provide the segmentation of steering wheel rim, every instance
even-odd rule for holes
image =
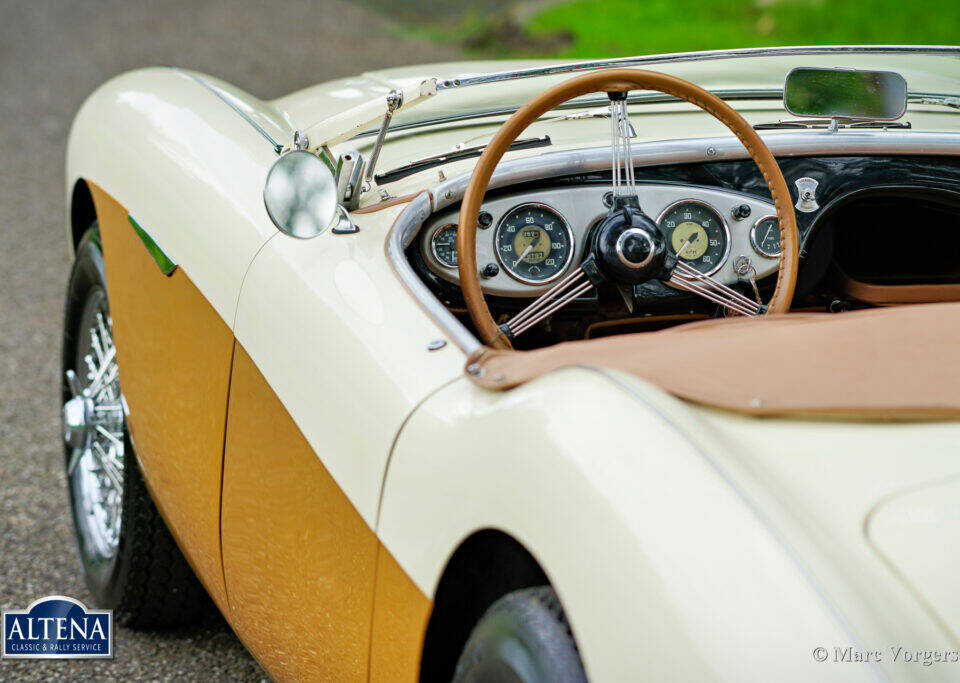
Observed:
[[[529,125],[560,104],[576,97],[593,92],[626,92],[639,89],[657,91],[685,100],[712,115],[738,137],[759,169],[771,193],[781,229],[781,249],[776,287],[765,314],[787,313],[792,299],[797,279],[799,237],[791,196],[785,179],[772,153],[749,123],[737,112],[717,96],[689,82],[671,75],[639,69],[609,69],[579,76],[553,86],[531,100],[505,121],[485,149],[473,170],[461,204],[457,239],[459,280],[469,314],[483,342],[493,348],[511,348],[510,341],[494,320],[484,298],[476,264],[476,230],[481,204],[494,170],[510,146]]]

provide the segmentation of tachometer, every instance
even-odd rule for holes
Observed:
[[[572,260],[574,248],[572,232],[560,214],[545,205],[529,203],[515,207],[506,214],[497,227],[494,238],[497,257],[509,275],[522,282],[530,284],[540,284],[548,282],[560,276]]]
[[[458,266],[457,249],[457,244],[458,224],[451,223],[443,226],[434,233],[431,242],[431,248],[433,255],[439,263],[449,268],[455,268]]]
[[[759,219],[752,228],[750,234],[750,241],[755,250],[762,255],[771,258],[779,257],[781,252],[781,235],[778,217],[775,215],[767,215]]]
[[[678,255],[685,262],[699,271],[708,275],[717,271],[726,259],[729,248],[729,235],[728,228],[718,212],[708,204],[695,200],[683,200],[668,207],[662,212],[658,220],[658,224],[666,239],[670,252]]]

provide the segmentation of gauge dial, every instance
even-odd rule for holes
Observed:
[[[781,236],[778,217],[775,215],[769,215],[761,218],[755,223],[750,232],[750,240],[753,247],[759,254],[772,258],[776,258],[780,256],[781,250]]]
[[[541,284],[559,277],[569,264],[573,255],[573,239],[571,231],[562,217],[554,210],[540,204],[523,204],[512,209],[504,216],[497,228],[494,239],[497,256],[504,268],[514,278],[527,284]]]
[[[694,200],[684,200],[667,207],[658,219],[658,225],[665,236],[671,253],[676,254],[687,263],[704,274],[711,274],[717,271],[726,259],[729,248],[729,235],[727,227],[717,211],[707,204]]]
[[[452,223],[443,226],[438,230],[434,234],[431,241],[431,247],[433,255],[439,263],[449,268],[457,268],[458,264],[457,251],[457,245],[458,225]]]

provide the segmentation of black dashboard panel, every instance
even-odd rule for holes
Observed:
[[[829,157],[790,157],[777,159],[796,205],[798,198],[797,179],[811,178],[817,182],[815,197],[817,209],[810,212],[796,211],[801,247],[801,261],[797,292],[800,297],[811,291],[823,277],[833,258],[833,239],[829,228],[831,215],[859,196],[872,193],[882,197],[885,192],[902,196],[905,192],[929,192],[942,197],[960,198],[960,157],[944,156],[833,156]],[[762,176],[752,160],[745,160],[639,167],[634,171],[638,182],[674,183],[734,191],[769,200],[770,195]],[[610,172],[598,172],[525,183],[487,192],[488,199],[504,193],[549,186],[555,188],[565,185],[606,184],[610,182]],[[642,286],[636,293],[638,299],[656,308],[675,306],[689,296],[653,281]],[[411,260],[427,281],[432,283],[442,298],[454,304],[459,298],[458,288],[443,286],[426,270],[419,255],[410,253]],[[913,235],[910,225],[904,225],[904,239],[922,239],[919,230]],[[960,224],[955,221],[949,229],[960,231]],[[816,239],[821,232],[825,239]]]

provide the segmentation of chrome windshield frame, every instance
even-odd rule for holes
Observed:
[[[437,80],[437,91],[521,79],[548,76],[607,68],[632,67],[659,64],[744,58],[847,54],[884,54],[935,55],[960,57],[960,46],[890,45],[853,45],[849,46],[798,46],[731,49],[649,55],[583,61],[475,75],[456,76]]]

